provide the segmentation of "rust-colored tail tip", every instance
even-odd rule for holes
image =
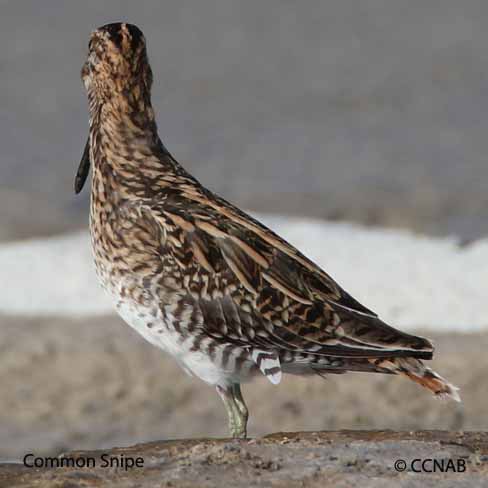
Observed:
[[[408,378],[433,392],[436,397],[441,398],[448,398],[461,403],[461,398],[459,394],[459,388],[453,385],[429,368],[426,368],[422,375],[415,372],[406,372],[404,373]]]

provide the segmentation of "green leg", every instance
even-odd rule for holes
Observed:
[[[241,392],[240,384],[234,384],[233,387],[234,399],[237,406],[243,419],[244,423],[244,428],[246,431],[247,425],[247,423],[249,415],[248,409]]]
[[[216,387],[217,391],[223,402],[227,412],[229,421],[229,427],[232,438],[246,438],[247,421],[248,413],[240,391],[239,385],[236,385],[230,388],[225,388],[218,386]]]

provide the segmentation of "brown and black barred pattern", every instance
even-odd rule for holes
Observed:
[[[144,37],[137,27],[122,23],[103,26],[91,35],[88,59],[82,70],[82,77],[88,92],[90,115],[90,135],[76,182],[76,190],[81,191],[91,161],[93,165],[91,215],[91,230],[97,270],[106,287],[116,290],[124,282],[119,299],[129,299],[154,308],[154,318],[170,314],[177,319],[174,326],[184,341],[191,337],[193,349],[203,349],[226,365],[232,355],[237,367],[252,360],[259,366],[265,356],[275,357],[292,372],[314,371],[339,373],[349,370],[395,373],[408,371],[408,364],[423,364],[415,358],[431,359],[434,346],[426,339],[406,334],[389,326],[348,294],[327,274],[292,246],[253,218],[205,188],[182,168],[168,152],[158,137],[150,95],[152,76],[147,57]],[[448,387],[436,385],[436,393],[448,393]],[[147,324],[148,328],[159,327],[156,320]],[[270,374],[276,374],[276,365],[270,368]]]

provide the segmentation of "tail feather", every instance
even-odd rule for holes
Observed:
[[[460,403],[461,399],[458,392],[459,388],[453,385],[428,367],[423,364],[419,359],[411,358],[397,358],[369,360],[374,363],[377,368],[383,369],[391,373],[404,375],[413,381],[430,390],[438,397],[448,397]]]

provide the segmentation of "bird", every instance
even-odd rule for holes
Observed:
[[[293,246],[257,220],[205,187],[179,164],[159,138],[151,99],[152,71],[148,60],[145,37],[137,26],[122,21],[102,26],[92,32],[88,46],[88,55],[80,73],[87,94],[89,113],[89,134],[75,180],[75,193],[81,192],[91,168],[90,230],[96,273],[120,316],[149,342],[173,356],[184,370],[215,388],[226,409],[230,433],[233,438],[247,437],[248,409],[241,393],[241,384],[263,374],[274,386],[281,382],[284,373],[304,376],[338,374],[351,371],[402,375],[430,390],[434,395],[460,401],[458,389],[423,363],[433,358],[434,346],[428,339],[403,332],[383,322],[378,315],[352,297],[328,274]],[[332,260],[335,250],[328,249]]]

